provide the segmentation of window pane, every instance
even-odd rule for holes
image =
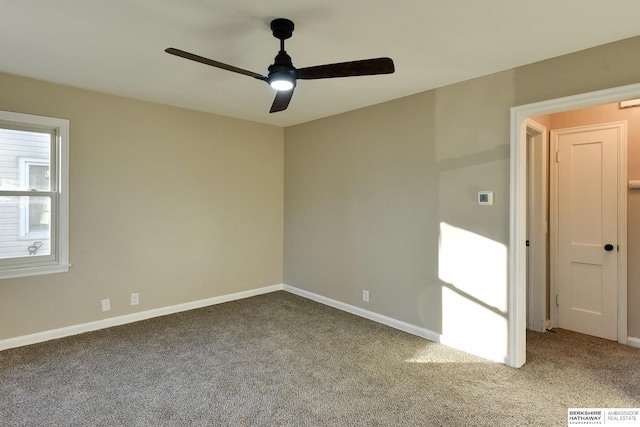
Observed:
[[[0,128],[0,190],[49,190],[49,173],[51,142],[51,134],[47,132],[28,131]]]
[[[51,201],[50,197],[10,196],[0,197],[0,259],[46,255],[50,255],[50,215]]]
[[[42,164],[28,163],[28,188],[43,191],[49,191],[49,173],[50,173],[48,164]]]
[[[27,235],[34,232],[40,232],[44,231],[48,235],[50,220],[50,197],[28,197],[28,228],[26,231]]]

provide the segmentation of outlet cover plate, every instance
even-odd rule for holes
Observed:
[[[369,291],[367,290],[363,290],[362,293],[362,298],[364,302],[369,302]]]

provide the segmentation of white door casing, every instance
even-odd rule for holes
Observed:
[[[557,305],[552,303],[552,324],[562,328],[613,340],[618,339],[618,257],[619,153],[621,148],[626,146],[626,122],[589,126],[551,131],[552,152],[556,152],[555,166],[552,170],[552,254],[553,272],[552,286],[557,296]]]

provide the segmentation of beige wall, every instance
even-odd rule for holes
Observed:
[[[509,109],[513,106],[638,82],[640,38],[634,38],[415,95],[394,101],[285,129],[285,283],[441,333],[445,343],[497,359],[506,354],[507,253],[509,214]],[[494,190],[494,206],[479,206],[476,202],[477,190]],[[370,290],[370,303],[362,303],[361,289]]]
[[[69,273],[0,281],[0,339],[4,339],[125,314],[282,283],[283,183],[283,132],[281,128],[85,91],[8,75],[0,74],[0,109],[70,119],[70,259],[73,266]],[[140,306],[129,306],[129,294],[140,292]],[[110,297],[112,310],[102,314],[99,302]]]
[[[627,121],[627,174],[629,180],[640,180],[640,108],[619,109],[619,102],[595,107],[554,114],[550,115],[549,129],[553,130],[572,127],[619,121]],[[640,287],[640,190],[627,190],[627,201],[628,279],[628,335],[634,337],[640,337]]]
[[[509,108],[513,103],[512,92],[503,90],[514,79],[512,70],[325,119],[285,129],[285,283],[441,333],[444,342],[463,348],[482,339],[491,330],[497,350],[479,351],[487,357],[499,359],[506,355],[507,309],[506,281],[508,230]],[[476,199],[479,190],[494,190],[494,206],[478,206]],[[370,290],[370,303],[362,303],[362,289]],[[489,101],[494,108],[485,108]]]

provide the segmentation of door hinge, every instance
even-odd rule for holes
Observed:
[[[559,296],[557,293],[555,300],[556,306],[559,307]]]

